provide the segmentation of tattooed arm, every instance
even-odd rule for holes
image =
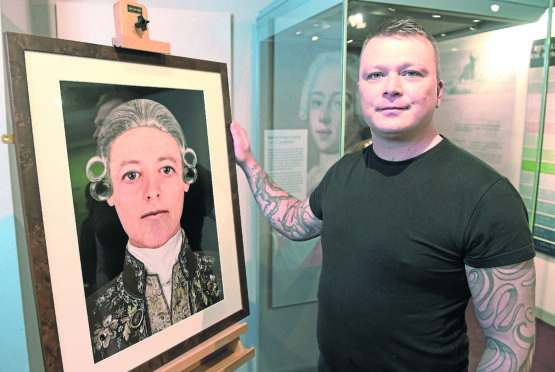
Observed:
[[[535,269],[533,259],[518,264],[494,268],[478,269],[466,266],[467,278],[474,302],[477,318],[484,331],[486,338],[486,349],[477,368],[478,372],[495,371],[506,371],[525,372],[530,371],[535,347]]]
[[[305,240],[321,235],[322,221],[315,216],[311,210],[308,199],[301,201],[280,188],[265,172],[253,156],[245,130],[234,121],[231,125],[231,132],[233,137],[235,154],[238,164],[245,174],[254,197],[263,215],[272,227],[288,238],[294,240]]]

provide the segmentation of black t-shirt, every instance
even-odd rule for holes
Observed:
[[[415,158],[398,162],[385,161],[376,156],[371,147],[344,157],[332,167],[310,197],[310,206],[315,215],[323,221],[322,241],[323,257],[318,296],[318,340],[320,348],[320,371],[466,371],[468,364],[468,345],[464,312],[470,296],[464,265],[481,268],[509,265],[531,259],[535,255],[525,207],[519,195],[510,182],[484,163],[444,138],[437,146]]]

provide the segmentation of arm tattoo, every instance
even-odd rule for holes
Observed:
[[[309,205],[308,200],[300,201],[279,187],[264,171],[259,164],[256,164],[245,172],[254,197],[263,215],[270,225],[285,236],[294,240],[302,240],[311,238],[319,235],[321,231],[321,220],[315,217],[309,209]]]
[[[476,314],[486,336],[486,349],[477,371],[529,371],[533,355],[535,343],[535,302],[534,298],[535,286],[535,272],[533,259],[519,264],[495,268],[479,269],[466,267],[468,281],[475,305]]]

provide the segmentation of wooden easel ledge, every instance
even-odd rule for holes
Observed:
[[[245,348],[241,342],[239,336],[247,332],[248,326],[246,323],[237,323],[209,339],[177,358],[156,370],[155,372],[202,372],[233,371],[240,367],[255,356],[255,352],[254,348]]]

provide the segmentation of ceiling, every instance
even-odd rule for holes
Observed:
[[[348,5],[348,19],[354,23],[347,22],[347,39],[350,49],[357,49],[361,47],[369,31],[388,18],[409,16],[419,23],[439,41],[517,25],[527,22],[523,20],[499,18],[487,16],[440,10],[373,2],[361,0],[349,0]],[[312,38],[316,36],[321,41],[326,40],[340,40],[342,29],[342,6],[338,5],[298,23],[280,33],[282,37],[299,39],[300,38]],[[357,25],[352,18],[357,14],[362,15],[362,20]],[[537,12],[537,7],[532,10]]]

